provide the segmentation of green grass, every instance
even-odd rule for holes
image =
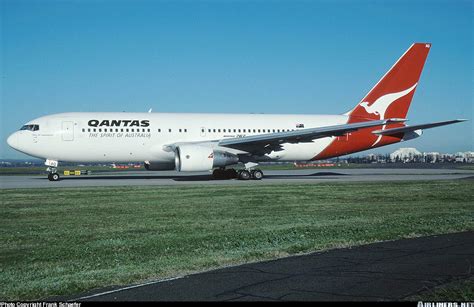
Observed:
[[[175,276],[227,265],[276,258],[293,254],[393,239],[454,232],[474,229],[474,197],[473,180],[455,181],[302,184],[275,185],[187,186],[161,187],[119,187],[0,190],[1,201],[0,230],[0,300],[39,299],[59,295],[71,295],[94,288]]]
[[[474,298],[474,279],[470,278],[470,279],[460,281],[456,281],[443,286],[432,289],[428,289],[424,291],[417,295],[411,297],[406,300],[413,301],[436,302],[472,302]]]
[[[474,170],[474,164],[463,164],[461,165],[460,165],[456,167],[457,169],[466,170]]]

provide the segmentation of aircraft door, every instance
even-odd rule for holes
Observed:
[[[205,127],[201,127],[200,129],[200,133],[201,137],[205,137],[206,135],[206,128]]]
[[[62,122],[62,140],[65,141],[73,141],[74,139],[74,123],[71,121],[66,121]]]

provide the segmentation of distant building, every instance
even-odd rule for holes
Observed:
[[[393,162],[416,162],[421,161],[423,156],[421,152],[414,148],[401,148],[390,154],[390,160]]]
[[[465,159],[466,157],[466,162],[469,163],[474,163],[474,152],[470,151],[465,153],[466,154]]]
[[[461,163],[474,163],[474,152],[457,152],[454,156],[454,162]]]
[[[424,152],[422,153],[415,148],[400,148],[391,154],[377,154],[371,153],[364,156],[350,156],[346,159],[346,163],[359,163],[363,164],[368,163],[378,163],[376,164],[385,163],[474,163],[474,151],[458,152],[454,154],[449,153],[431,152]],[[338,162],[342,161],[338,158]]]
[[[441,158],[441,156],[439,152],[426,152],[428,153],[423,153],[423,162],[428,163],[436,163],[440,162]]]

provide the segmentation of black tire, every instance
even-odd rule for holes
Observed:
[[[227,169],[225,170],[225,174],[227,179],[233,179],[238,177],[238,174],[236,170],[232,168],[231,169]]]
[[[226,175],[224,170],[219,169],[215,169],[213,172],[213,179],[218,180],[226,179]]]
[[[48,179],[51,181],[59,181],[60,179],[60,177],[58,173],[53,173],[48,175]]]
[[[238,179],[241,180],[249,180],[251,177],[251,175],[249,171],[245,170],[240,170],[238,173]]]
[[[264,176],[262,171],[258,169],[254,170],[252,170],[251,175],[252,179],[257,180],[261,180],[263,177]]]

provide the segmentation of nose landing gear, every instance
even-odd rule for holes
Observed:
[[[50,181],[59,181],[60,179],[60,177],[58,173],[56,172],[50,172],[48,175],[49,182]]]
[[[49,181],[59,181],[60,179],[60,177],[57,171],[58,161],[47,159],[45,163],[46,167],[47,166],[49,167],[45,170],[48,172],[48,177]]]

